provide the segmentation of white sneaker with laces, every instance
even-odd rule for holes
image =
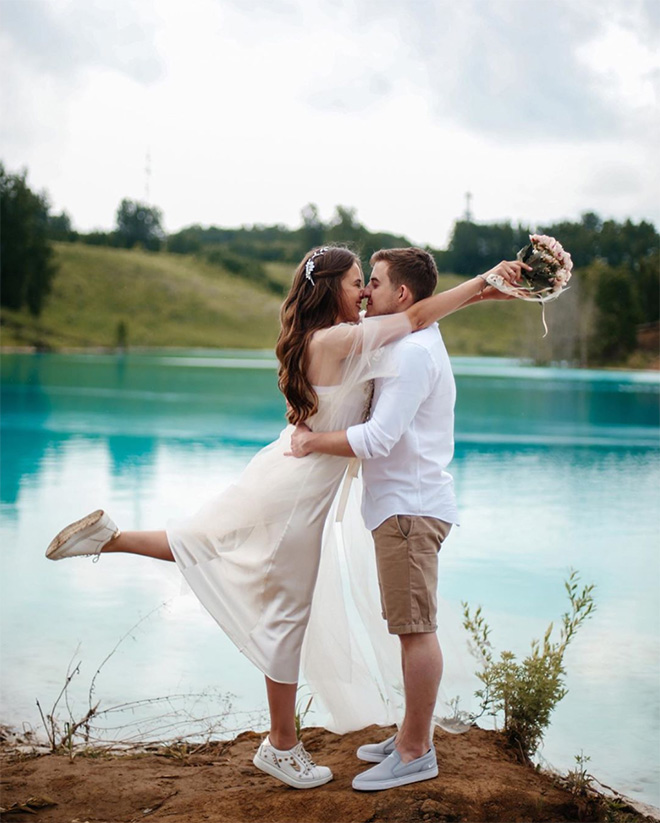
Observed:
[[[268,735],[261,744],[253,759],[253,765],[288,785],[298,789],[313,788],[325,784],[334,778],[330,768],[316,765],[300,741],[292,750],[279,750],[271,746]]]
[[[58,560],[69,557],[94,555],[96,561],[104,547],[109,541],[120,534],[118,527],[103,510],[98,510],[70,524],[59,532],[49,545],[46,551],[46,558],[53,560]]]

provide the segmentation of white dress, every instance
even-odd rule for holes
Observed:
[[[375,723],[383,725],[397,721],[401,708],[401,676],[398,641],[388,634],[381,616],[372,538],[362,523],[359,504],[360,482],[349,485],[357,460],[314,453],[302,459],[287,456],[293,427],[288,425],[276,440],[256,454],[237,481],[207,503],[191,518],[168,525],[167,534],[174,558],[194,593],[243,654],[274,682],[298,683],[302,651],[304,681],[329,714],[326,727],[341,733]],[[365,419],[369,409],[374,377],[392,375],[394,367],[383,345],[409,331],[408,321],[400,318],[373,318],[361,323],[359,343],[344,363],[341,384],[317,387],[318,412],[306,422],[315,431],[340,431]]]
[[[314,454],[301,460],[283,455],[289,449],[293,426],[286,426],[277,440],[257,453],[236,482],[208,503],[190,520],[168,529],[168,538],[177,562],[193,591],[241,651],[263,672],[276,682],[290,683],[298,682],[301,647],[310,612],[320,559],[323,533],[329,511],[347,468],[348,458]],[[341,395],[341,429],[363,420],[369,401],[369,382],[354,387],[350,393],[319,389],[319,411],[308,423],[317,430],[329,430],[325,422],[338,419],[337,397]]]

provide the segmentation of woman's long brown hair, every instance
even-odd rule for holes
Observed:
[[[276,354],[280,364],[278,384],[288,403],[287,420],[294,425],[304,421],[316,412],[318,407],[318,397],[307,377],[308,347],[311,336],[315,331],[333,326],[343,314],[342,297],[342,276],[360,259],[351,251],[342,247],[329,247],[320,254],[317,248],[307,254],[296,270],[291,288],[282,306],[280,314],[281,328],[276,347]],[[306,263],[313,257],[314,267],[311,275],[313,283],[306,277]]]

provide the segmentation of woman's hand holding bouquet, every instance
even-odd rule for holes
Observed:
[[[546,302],[556,299],[566,288],[571,276],[573,265],[570,254],[566,252],[557,240],[546,235],[535,235],[530,235],[530,243],[518,252],[517,259],[528,266],[521,273],[519,284],[514,286],[494,271],[488,272],[485,277],[488,283],[503,292],[519,299],[535,302]]]

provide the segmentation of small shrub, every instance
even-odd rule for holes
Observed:
[[[574,795],[579,796],[583,796],[587,794],[592,787],[593,776],[588,773],[586,766],[591,759],[581,751],[579,755],[575,755],[576,766],[573,770],[568,770],[565,780],[565,784]]]
[[[303,708],[303,702],[302,698],[297,701],[296,705],[294,718],[297,738],[300,739],[300,736],[306,716],[311,708],[314,696],[312,694]]]
[[[579,575],[572,570],[565,584],[570,603],[570,610],[563,615],[559,640],[552,642],[553,623],[549,625],[541,644],[537,639],[532,642],[530,654],[520,663],[511,651],[501,652],[499,661],[495,661],[489,637],[490,631],[479,606],[472,615],[467,603],[463,602],[464,626],[471,636],[471,651],[482,661],[483,669],[476,674],[484,686],[475,693],[480,700],[481,711],[473,719],[485,714],[494,716],[503,715],[504,731],[508,741],[523,761],[528,762],[539,746],[550,721],[550,716],[555,707],[566,694],[563,661],[565,650],[584,621],[592,615],[595,605],[592,595],[593,585],[586,586],[579,592]]]

